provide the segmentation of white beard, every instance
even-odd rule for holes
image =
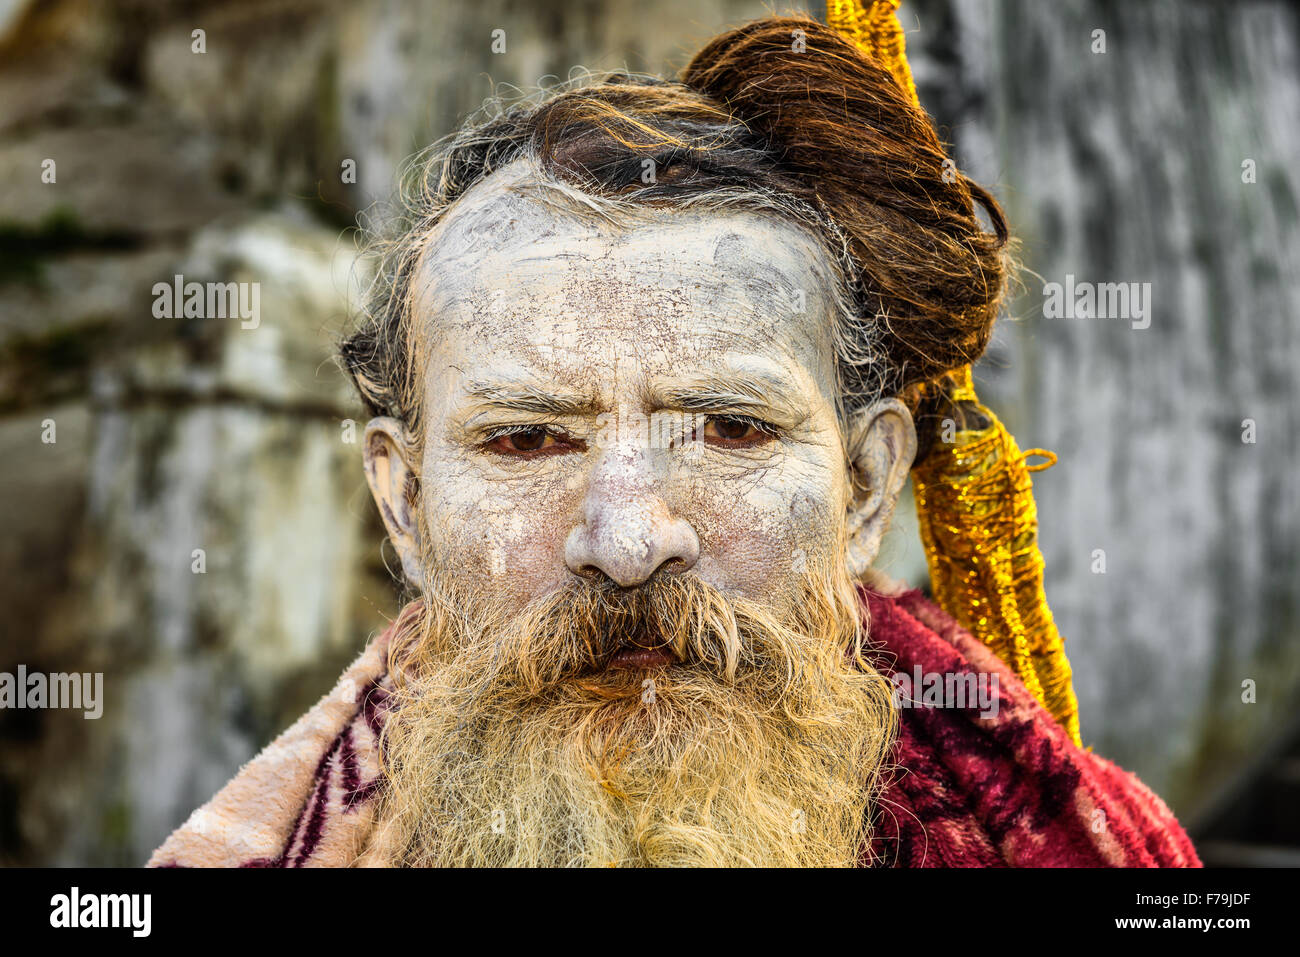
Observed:
[[[538,866],[853,866],[869,837],[868,814],[895,723],[888,682],[856,655],[858,604],[847,579],[818,589],[811,581],[799,622],[779,623],[761,608],[728,600],[698,581],[674,587],[657,607],[663,635],[671,635],[682,663],[655,672],[573,670],[592,640],[590,608],[578,613],[559,595],[510,620],[469,626],[456,610],[464,596],[445,593],[430,603],[423,635],[393,653],[403,676],[385,734],[386,782],[375,845],[390,864],[431,865]]]

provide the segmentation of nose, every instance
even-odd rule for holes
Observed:
[[[622,587],[640,585],[661,569],[674,573],[685,571],[694,565],[699,555],[699,540],[690,523],[674,515],[662,499],[647,485],[630,486],[624,482],[597,480],[591,486],[583,502],[583,521],[568,534],[565,545],[565,560],[570,570],[579,575],[590,576],[599,571]]]

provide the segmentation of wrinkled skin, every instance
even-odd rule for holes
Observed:
[[[892,398],[878,401],[841,423],[836,411],[831,260],[809,232],[773,213],[743,210],[646,209],[633,225],[611,223],[537,187],[526,167],[516,162],[471,189],[432,232],[416,277],[412,301],[425,406],[422,435],[410,436],[396,419],[376,418],[367,425],[366,475],[408,579],[420,584],[430,561],[460,570],[484,598],[514,609],[578,576],[634,587],[656,574],[696,574],[728,594],[782,605],[808,563],[834,556],[860,577],[874,556],[915,452],[915,433],[907,410]]]

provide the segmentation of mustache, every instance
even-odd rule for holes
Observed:
[[[575,580],[526,608],[521,615],[515,665],[525,665],[540,683],[552,683],[605,671],[616,656],[634,650],[667,652],[677,664],[712,670],[731,680],[740,666],[748,618],[730,598],[694,575],[656,576],[636,587],[624,588],[610,581]]]
[[[698,693],[724,686],[753,697],[778,698],[831,657],[860,657],[863,631],[852,586],[836,580],[834,567],[809,569],[790,600],[776,603],[761,598],[727,594],[690,572],[656,575],[641,585],[625,589],[606,579],[575,578],[521,606],[496,601],[473,582],[435,564],[419,615],[389,649],[390,672],[400,687],[456,697],[467,710],[480,701],[515,702],[518,706],[591,694],[619,696],[639,687],[647,669],[673,686]],[[613,659],[631,649],[644,649],[651,661],[636,655],[617,663]]]

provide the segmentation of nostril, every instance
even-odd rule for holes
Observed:
[[[678,574],[687,570],[689,566],[687,562],[682,558],[678,557],[674,557],[667,560],[660,565],[658,570],[668,574]]]
[[[698,556],[699,546],[694,531],[687,522],[671,515],[666,506],[657,499],[650,501],[637,498],[614,503],[586,502],[584,520],[571,529],[564,543],[564,562],[575,575],[589,581],[599,581],[608,578],[621,587],[630,587],[642,583],[658,571],[677,575],[693,566]]]

